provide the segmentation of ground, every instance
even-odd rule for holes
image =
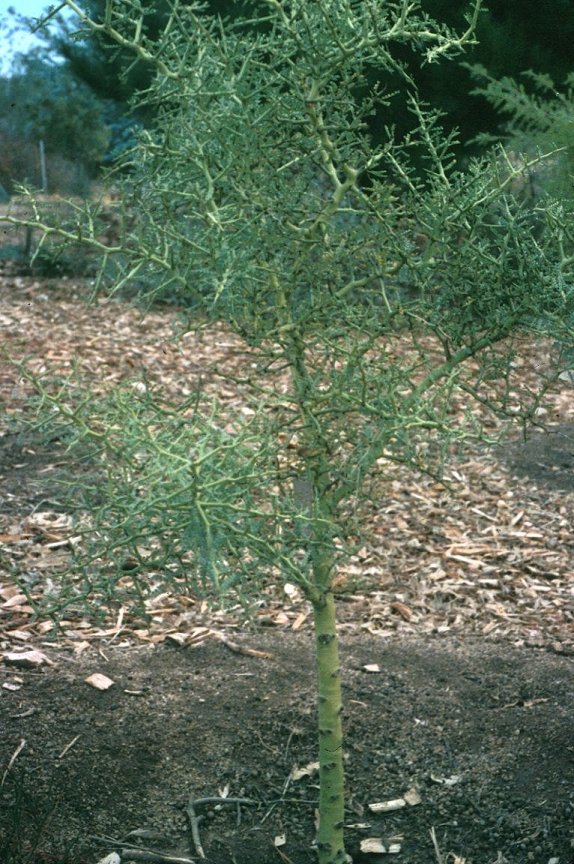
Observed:
[[[219,864],[312,863],[313,816],[317,792],[316,774],[294,780],[292,772],[315,761],[313,646],[309,632],[255,632],[234,637],[243,646],[270,654],[266,659],[238,654],[214,637],[194,649],[167,645],[136,647],[129,643],[94,647],[77,657],[71,647],[53,646],[44,649],[55,665],[38,671],[2,669],[2,681],[21,681],[20,690],[3,692],[1,708],[4,765],[20,741],[26,741],[3,785],[4,821],[12,819],[20,847],[36,849],[21,861],[51,862],[66,849],[69,861],[94,863],[110,851],[140,847],[199,861],[184,813],[188,800],[229,796],[249,799],[249,804],[198,805],[201,841],[208,862]],[[572,733],[574,695],[571,659],[532,648],[516,648],[463,639],[383,639],[354,632],[354,624],[343,629],[342,661],[345,702],[349,850],[361,861],[357,853],[360,838],[375,836],[402,844],[396,861],[435,862],[431,829],[445,861],[572,862],[574,753]],[[384,814],[371,814],[368,804],[399,798],[416,786],[421,803]],[[115,682],[105,693],[89,687],[84,680],[97,671]],[[377,663],[379,673],[364,669]],[[284,835],[285,845],[273,846]]]
[[[57,480],[81,476],[61,440],[17,426],[30,392],[8,362],[0,370],[5,407],[10,420],[0,432],[0,852],[1,864],[94,864],[115,851],[122,861],[200,861],[201,851],[190,833],[190,800],[194,805],[201,846],[209,864],[306,864],[315,860],[312,846],[317,793],[313,637],[309,611],[301,598],[271,586],[250,616],[240,607],[211,612],[200,598],[163,593],[151,599],[144,619],[136,617],[128,602],[113,607],[69,608],[57,631],[51,620],[34,618],[28,599],[49,594],[67,548],[67,514]],[[567,389],[553,394],[546,408],[550,429],[494,449],[477,446],[457,455],[451,474],[458,490],[451,494],[433,480],[398,471],[364,512],[365,543],[338,585],[345,708],[348,839],[354,861],[376,862],[389,858],[359,852],[360,840],[371,836],[401,847],[391,858],[410,864],[572,864],[574,860],[574,623],[572,558],[574,395]],[[234,339],[221,331],[186,350],[171,343],[171,312],[158,310],[144,320],[127,305],[84,307],[72,282],[25,278],[6,269],[0,283],[0,327],[12,355],[63,369],[80,360],[96,385],[142,370],[163,380],[189,380],[198,367],[205,378],[209,353],[237,357]],[[383,813],[371,812],[368,805],[398,799],[415,802]],[[86,680],[98,672],[112,684],[102,691]],[[22,666],[22,649],[40,652]]]

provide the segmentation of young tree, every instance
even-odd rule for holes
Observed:
[[[394,462],[434,472],[453,443],[482,432],[471,402],[525,422],[533,416],[548,378],[535,394],[521,391],[513,362],[522,332],[558,328],[572,297],[571,264],[563,241],[570,224],[553,210],[543,237],[534,241],[526,213],[505,191],[515,173],[475,162],[466,174],[456,171],[450,149],[454,136],[442,134],[436,114],[423,109],[412,86],[410,102],[419,132],[400,143],[392,141],[392,95],[376,92],[358,102],[355,93],[366,63],[408,75],[393,57],[393,48],[409,42],[427,63],[456,54],[471,40],[481,0],[469,10],[467,31],[459,35],[429,19],[418,3],[354,0],[260,0],[257,33],[241,15],[231,22],[207,14],[199,3],[173,8],[163,34],[152,44],[142,32],[140,0],[108,1],[102,20],[91,20],[74,0],[66,1],[90,29],[102,30],[156,68],[156,77],[145,98],[158,106],[156,127],[140,135],[123,198],[138,222],[125,242],[108,249],[97,241],[97,214],[66,236],[84,240],[118,263],[115,288],[139,278],[147,301],[170,293],[187,302],[190,328],[221,320],[243,338],[249,362],[235,382],[245,401],[236,414],[198,389],[175,407],[150,388],[117,392],[99,409],[89,397],[74,406],[39,385],[45,399],[84,434],[100,442],[110,481],[95,514],[95,551],[121,563],[128,551],[142,569],[156,566],[217,592],[255,590],[262,573],[297,583],[313,608],[317,646],[320,794],[317,851],[320,864],[342,864],[349,859],[345,848],[341,687],[333,585],[338,568],[360,530],[353,517],[353,503],[369,493],[368,480]],[[378,102],[390,113],[387,140],[374,144],[365,132],[365,118]],[[450,404],[456,390],[468,401],[468,424],[453,427]],[[408,164],[411,150],[425,153],[426,173],[419,177]],[[67,231],[43,224],[45,233]]]

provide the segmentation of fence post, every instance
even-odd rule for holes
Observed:
[[[39,144],[40,168],[41,174],[41,191],[47,194],[48,188],[47,167],[46,162],[44,142],[43,139],[39,139]]]

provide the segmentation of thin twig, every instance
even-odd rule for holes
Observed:
[[[130,859],[134,861],[151,862],[154,864],[195,864],[194,859],[188,858],[184,858],[137,848],[123,848],[121,858]]]
[[[80,735],[77,735],[68,743],[58,756],[58,759],[62,759],[65,755],[73,746],[78,740],[80,737]]]
[[[200,806],[235,803],[240,804],[253,805],[258,803],[252,799],[237,797],[206,797],[193,800],[194,807]]]
[[[5,770],[0,783],[0,787],[4,785],[6,779],[8,774],[16,760],[20,752],[22,751],[26,744],[26,739],[22,739],[12,755]]]
[[[121,858],[140,861],[153,862],[153,864],[195,864],[194,859],[175,856],[140,847],[132,847],[132,845],[111,837],[95,835],[92,835],[91,839],[99,844],[107,846],[113,846],[117,849],[121,850]]]
[[[198,817],[195,812],[194,805],[194,801],[190,795],[186,809],[186,814],[189,821],[193,844],[197,853],[200,858],[205,859],[205,854],[201,844],[198,825],[201,817]]]
[[[436,833],[434,827],[431,827],[430,832],[431,837],[437,861],[437,864],[444,864],[444,860],[437,841]]]
[[[238,820],[240,821],[240,813],[239,809],[241,804],[254,805],[258,803],[251,799],[239,797],[206,797],[193,800],[190,795],[185,812],[189,821],[192,838],[193,843],[199,857],[204,859],[206,857],[202,847],[199,832],[199,823],[203,816],[196,815],[195,808],[200,806],[230,804],[236,804],[238,812]]]
[[[224,646],[234,653],[240,654],[246,656],[254,657],[262,659],[273,659],[273,655],[271,653],[255,649],[240,645],[237,643],[230,640],[222,634],[216,634],[216,637],[221,641]]]
[[[264,815],[260,822],[260,826],[264,823],[276,808],[279,804],[284,803],[285,797],[284,799],[285,793],[291,781],[290,775],[288,775],[283,787],[280,798],[276,801],[272,803],[270,807]]]
[[[285,863],[286,864],[293,864],[293,862],[280,848],[276,846],[275,850],[280,857]]]

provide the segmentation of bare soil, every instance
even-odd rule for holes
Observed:
[[[202,846],[209,864],[271,864],[279,860],[301,864],[314,861],[312,848],[317,779],[314,773],[294,781],[292,772],[315,761],[313,646],[310,633],[256,632],[239,636],[240,644],[270,653],[269,659],[237,655],[218,640],[208,640],[196,649],[168,646],[101,645],[76,657],[70,647],[55,645],[43,649],[55,665],[41,670],[0,669],[1,681],[19,688],[1,691],[2,763],[5,767],[20,742],[25,742],[2,786],[3,861],[94,863],[115,849],[124,861],[141,860],[125,850],[139,848],[200,861],[185,812],[190,799],[213,799],[196,807]],[[396,861],[435,862],[431,829],[445,861],[573,862],[574,771],[574,679],[571,659],[542,651],[457,639],[384,639],[360,634],[354,624],[344,626],[342,659],[345,700],[348,846],[356,861],[379,859],[358,854],[359,839],[373,836],[402,844]],[[416,786],[421,803],[384,814],[372,814],[368,804],[399,798]],[[115,683],[104,693],[84,682],[92,673],[103,673]],[[249,800],[248,805],[212,801],[223,794]],[[381,672],[364,671],[369,664],[378,664]]]
[[[356,862],[379,862],[388,858],[359,852],[360,839],[373,836],[401,846],[391,857],[406,864],[574,864],[574,703],[572,533],[572,396],[550,435],[539,433],[466,464],[472,498],[446,505],[431,485],[395,488],[397,533],[377,534],[376,516],[366,525],[367,550],[356,566],[366,574],[362,590],[339,591],[346,736],[348,846]],[[94,864],[115,851],[122,861],[201,861],[201,851],[190,830],[190,801],[196,816],[200,842],[207,864],[307,864],[316,860],[312,846],[318,779],[312,767],[296,779],[316,758],[313,633],[303,604],[284,609],[285,599],[267,595],[257,616],[209,612],[199,601],[187,608],[179,597],[165,598],[170,615],[157,608],[143,624],[120,622],[106,609],[104,627],[69,621],[59,634],[14,601],[13,567],[33,585],[50,577],[50,544],[43,538],[44,559],[20,525],[41,509],[57,508],[56,473],[86,470],[66,463],[65,443],[19,435],[10,426],[0,437],[0,658],[0,864]],[[95,344],[86,334],[99,323],[72,295],[62,303],[50,284],[5,281],[0,290],[0,322],[13,346],[24,336],[18,325],[26,315],[27,348],[41,359],[47,352],[75,357]],[[431,596],[425,586],[438,550],[450,564],[463,539],[467,549]],[[104,366],[128,355],[118,327],[107,351],[103,334],[96,348]],[[401,798],[415,788],[421,801],[382,813],[371,812],[369,804]],[[166,634],[183,631],[186,614],[190,628],[205,627],[195,647],[171,641]],[[505,524],[494,559],[476,545],[487,541],[485,526]],[[10,661],[17,647],[43,652],[41,665],[28,668]],[[128,312],[119,319],[128,344],[142,346],[142,335]],[[85,680],[97,672],[113,681],[108,690],[97,690]],[[386,582],[376,568],[378,544],[391,548],[385,561]],[[473,506],[487,521],[471,522]],[[425,541],[414,547],[405,541],[415,535]]]

